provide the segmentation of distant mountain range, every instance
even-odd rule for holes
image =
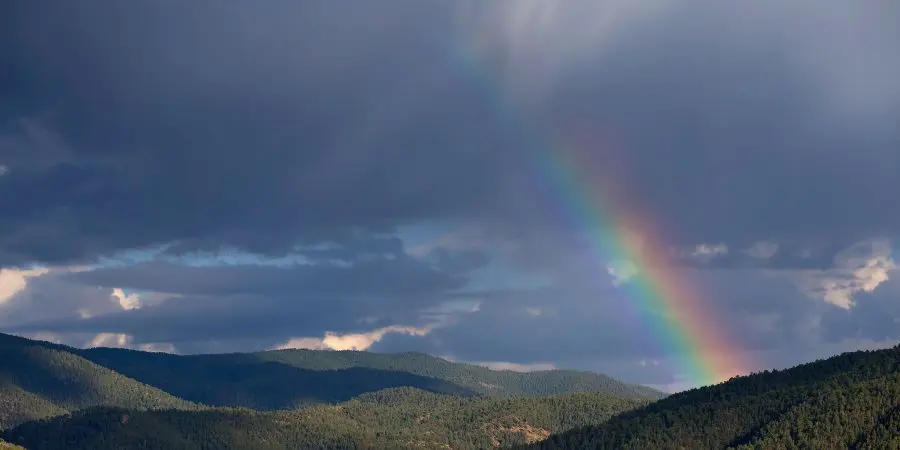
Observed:
[[[669,396],[648,388],[627,384],[599,374],[565,371],[518,373],[456,363],[418,353],[382,354],[351,352],[288,350],[241,354],[182,356],[115,349],[82,350],[0,334],[0,440],[0,450],[14,444],[33,450],[138,448],[142,449],[455,448],[519,447],[533,449],[579,448],[638,449],[900,448],[900,348],[849,353],[780,371],[768,371]]]
[[[475,408],[488,398],[516,398],[525,406],[528,397],[560,395],[577,392],[609,394],[586,399],[579,397],[561,400],[594,403],[581,425],[587,425],[612,414],[664,396],[661,392],[642,386],[625,383],[601,374],[560,370],[526,373],[490,370],[479,366],[457,363],[419,353],[380,354],[350,351],[281,350],[256,353],[184,356],[108,348],[80,349],[8,335],[0,334],[0,428],[8,429],[26,422],[87,410],[84,414],[100,414],[104,411],[130,411],[133,417],[158,417],[155,412],[142,415],[141,411],[168,411],[176,417],[202,413],[202,417],[231,417],[229,410],[210,410],[210,407],[240,407],[263,411],[288,410],[306,406],[346,402],[365,394],[393,388],[411,388],[420,393],[445,394],[440,399],[471,399]],[[565,419],[553,419],[546,424],[574,423]],[[558,425],[545,430],[564,431]]]

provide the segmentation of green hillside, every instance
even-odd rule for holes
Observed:
[[[597,393],[538,398],[465,398],[434,394],[415,389],[401,388],[371,393],[338,405],[322,405],[292,411],[260,412],[243,409],[219,409],[196,412],[178,411],[132,412],[120,409],[93,409],[65,417],[29,423],[8,431],[2,437],[8,441],[22,444],[32,450],[69,448],[116,449],[120,448],[169,449],[231,448],[240,449],[355,448],[486,448],[519,444],[543,439],[550,433],[605,420],[615,414],[640,406],[646,402]]]
[[[900,442],[900,346],[888,350],[852,352],[782,371],[766,372],[738,378],[719,385],[676,394],[635,411],[621,415],[605,423],[556,435],[536,446],[542,448],[722,449],[835,448],[898,448],[887,444]]]
[[[96,363],[185,399],[207,405],[243,407],[266,410],[291,408],[317,403],[334,403],[348,400],[361,394],[394,387],[415,387],[429,392],[467,396],[479,394],[490,396],[534,396],[562,394],[572,392],[603,392],[626,397],[657,399],[665,396],[660,392],[643,386],[628,384],[601,374],[571,371],[549,371],[526,373],[490,370],[483,367],[452,362],[420,353],[382,354],[352,351],[287,350],[240,354],[200,355],[184,356],[119,349],[102,348],[86,350],[72,350]]]
[[[412,352],[389,354],[353,351],[280,350],[257,353],[245,356],[268,361],[275,361],[302,368],[315,370],[360,367],[384,370],[402,371],[445,380],[479,393],[492,396],[541,396],[562,394],[572,392],[600,392],[629,397],[658,399],[667,395],[645,386],[626,383],[602,374],[563,370],[541,371],[527,373],[491,370],[481,366],[452,362],[422,353]]]
[[[0,428],[4,428],[29,420],[57,415],[72,410],[101,405],[134,409],[157,408],[194,408],[194,405],[93,363],[72,353],[41,343],[0,334]]]
[[[393,387],[410,386],[431,392],[471,397],[474,392],[447,381],[406,372],[353,367],[340,369],[308,370],[277,362],[260,360],[240,354],[185,356],[117,349],[103,348],[77,352],[96,363],[185,399],[211,406],[232,407],[244,407],[263,410],[288,409],[320,403],[338,403],[365,393]]]

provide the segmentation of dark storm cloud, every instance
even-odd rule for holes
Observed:
[[[826,270],[841,249],[867,238],[897,235],[900,223],[900,50],[900,8],[893,2],[762,1],[742,4],[700,1],[440,2],[413,0],[383,4],[300,3],[291,1],[195,3],[141,0],[97,7],[83,3],[3,3],[0,12],[0,128],[0,266],[87,263],[125,251],[167,245],[154,262],[32,280],[26,294],[9,302],[3,324],[33,331],[134,334],[136,342],[182,342],[185,347],[219,338],[259,342],[320,335],[322,331],[366,331],[389,324],[422,325],[420,309],[434,306],[466,286],[499,246],[525,280],[550,272],[554,285],[531,291],[484,294],[481,309],[423,337],[388,336],[379,346],[397,342],[471,360],[533,362],[665,356],[628,304],[610,284],[605,258],[594,249],[584,227],[619,223],[622,211],[643,218],[662,234],[662,246],[689,254],[694,245],[724,243],[730,252],[704,261],[677,255],[673,264],[734,271],[683,270],[684,276],[708,287],[710,307],[748,350],[855,338],[891,339],[894,312],[883,292],[860,293],[857,309],[838,309],[758,270]],[[438,249],[416,261],[406,254],[398,227],[422,220],[464,222],[478,231],[484,251]],[[555,191],[551,170],[532,156],[564,153],[579,171],[588,203],[606,223],[588,223],[565,208],[572,192]],[[168,261],[234,249],[270,256],[301,255],[309,266],[187,268]],[[75,320],[79,305],[107,305],[113,287],[182,294],[155,306]],[[764,239],[779,246],[768,259],[741,251]],[[33,313],[67,300],[58,316]],[[84,286],[104,286],[95,296]]]
[[[283,267],[254,264],[196,267],[170,262],[147,262],[124,266],[50,275],[38,278],[21,295],[22,313],[2,322],[6,330],[19,332],[88,333],[120,333],[133,336],[137,342],[178,342],[224,340],[270,339],[272,344],[299,336],[320,336],[326,332],[365,332],[380,326],[417,324],[433,321],[437,316],[423,312],[451,300],[464,290],[471,272],[483,267],[487,260],[480,252],[453,252],[445,251],[424,255],[424,260],[412,259],[404,253],[346,262],[298,263]],[[41,315],[30,309],[42,305],[44,310],[72,310],[100,301],[112,307],[111,291],[115,288],[138,293],[141,309],[124,311],[119,308],[107,308],[104,314],[81,318],[76,315]],[[85,291],[88,295],[73,299],[60,294],[58,289],[47,291],[46,286],[65,285],[77,292]],[[152,306],[141,302],[146,296],[170,297]],[[378,251],[395,248],[368,242],[368,249]],[[361,250],[353,256],[366,255]]]
[[[460,19],[459,5],[404,1],[395,8],[299,4],[294,2],[234,3],[205,6],[163,1],[109,5],[100,11],[75,2],[49,9],[30,2],[5,6],[2,51],[9,70],[3,89],[1,158],[9,171],[0,181],[2,263],[77,260],[128,248],[178,241],[173,250],[189,251],[231,245],[263,253],[281,253],[303,237],[351,227],[388,231],[396,224],[420,218],[503,216],[524,227],[547,221],[561,194],[535,195],[546,190],[521,150],[543,132],[584,134],[573,150],[600,190],[615,192],[620,209],[639,205],[665,226],[668,239],[691,244],[713,240],[748,244],[763,238],[835,237],[894,232],[898,226],[895,170],[898,166],[897,93],[884,82],[900,65],[881,38],[898,34],[895,5],[860,5],[844,22],[828,11],[778,8],[765,1],[756,6],[671,5],[611,34],[600,46],[588,33],[582,39],[561,20],[569,16],[600,17],[610,8],[589,2],[571,4],[568,16],[547,6],[548,25],[532,31],[538,37],[555,33],[573,46],[598,49],[544,60],[550,49],[535,45],[535,59],[558,66],[536,102],[522,102],[522,120],[501,116],[485,87],[454,54],[485,35],[491,48],[481,70],[487,75],[505,60],[515,72],[498,70],[498,83],[517,83],[510,73],[528,74],[527,32],[503,34],[523,17],[517,3],[499,2],[485,21]],[[837,33],[867,51],[823,53],[816,38]],[[593,144],[591,134],[599,129],[616,134],[622,148],[610,150]],[[841,69],[846,63],[872,63],[848,82]],[[846,25],[836,30],[817,26],[816,20]],[[559,124],[580,123],[574,132]]]
[[[900,282],[895,277],[887,281],[874,292],[861,292],[855,297],[856,303],[852,310],[831,309],[822,318],[822,327],[824,331],[824,338],[830,341],[839,341],[849,336],[862,339],[869,339],[877,341],[886,340],[900,340],[900,305],[897,300],[900,295]]]
[[[367,312],[364,305],[352,304],[330,295],[307,297],[299,295],[234,295],[217,297],[189,296],[170,299],[156,307],[116,312],[80,320],[54,319],[38,320],[6,326],[4,331],[15,333],[41,331],[55,333],[119,333],[133,336],[136,342],[171,342],[177,346],[184,342],[202,342],[214,340],[269,339],[273,343],[280,339],[284,340],[299,333],[303,335],[320,335],[325,331],[361,331],[364,327],[352,321],[356,314]],[[373,303],[384,298],[372,297]]]
[[[478,96],[448,64],[438,40],[448,29],[440,10],[411,2],[380,10],[278,2],[265,5],[233,4],[206,8],[169,2],[140,2],[130,5],[111,5],[100,13],[71,3],[46,11],[36,5],[20,4],[4,17],[4,59],[14,70],[1,95],[10,100],[0,122],[6,123],[0,157],[10,170],[0,184],[4,212],[2,253],[5,264],[34,260],[63,261],[129,248],[178,241],[173,250],[189,251],[231,245],[262,253],[282,253],[303,236],[322,236],[351,227],[382,231],[405,219],[466,213],[467,198],[490,198],[496,191],[488,188],[498,156],[487,148],[505,148]],[[59,144],[52,155],[39,142],[51,134]]]
[[[178,264],[153,262],[118,268],[112,268],[68,274],[68,278],[87,285],[128,288],[138,290],[168,292],[191,295],[274,294],[288,292],[301,292],[305,294],[326,294],[337,293],[350,295],[395,296],[413,296],[458,289],[464,286],[466,279],[460,275],[448,274],[415,260],[407,259],[394,260],[384,259],[376,261],[356,263],[350,266],[322,263],[287,267],[253,266],[186,267]]]
[[[648,315],[672,313],[665,308],[678,308],[677,303],[660,293],[658,309],[645,309],[646,301],[610,284],[609,279],[592,281],[582,276],[580,283],[573,278],[549,286],[528,291],[498,292],[484,297],[481,308],[453,326],[437,329],[424,338],[394,336],[375,347],[382,350],[396,350],[417,341],[420,350],[477,361],[508,361],[520,363],[620,359],[663,358],[670,352],[665,341],[684,331],[680,323],[671,322],[662,327]],[[788,280],[772,277],[761,271],[732,271],[714,272],[680,268],[677,275],[703,299],[703,320],[715,321],[736,350],[747,351],[767,350],[803,342],[796,325],[809,316],[820,314],[831,306],[804,296]]]

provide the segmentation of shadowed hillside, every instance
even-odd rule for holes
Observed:
[[[288,408],[315,403],[344,401],[363,393],[393,387],[410,386],[431,392],[466,396],[477,394],[492,396],[528,396],[551,395],[573,392],[603,392],[628,397],[658,399],[666,395],[647,387],[625,383],[601,374],[571,371],[547,371],[527,373],[491,370],[478,366],[456,363],[419,353],[382,354],[351,351],[284,350],[241,354],[197,355],[184,356],[119,349],[72,350],[94,362],[188,400],[214,406],[240,406],[258,409],[273,409]]]
[[[602,374],[587,372],[561,370],[541,371],[525,373],[510,371],[498,371],[475,365],[452,362],[422,353],[412,352],[393,354],[382,354],[354,351],[341,351],[327,352],[307,350],[280,350],[252,354],[247,356],[269,361],[277,361],[297,367],[319,370],[330,368],[365,367],[376,369],[403,371],[446,380],[458,385],[486,395],[497,396],[530,396],[553,395],[571,392],[602,392],[629,397],[659,399],[667,394],[645,386],[626,383]]]
[[[32,450],[73,448],[110,449],[126,448],[165,449],[235,448],[240,449],[353,448],[443,448],[472,449],[514,445],[543,439],[553,432],[602,421],[619,412],[640,406],[645,402],[596,393],[537,398],[464,398],[433,394],[411,388],[400,388],[365,394],[357,399],[334,406],[322,405],[293,411],[257,412],[244,409],[220,409],[197,412],[174,411],[138,412],[107,408],[90,410],[67,417],[25,424],[4,434],[3,439],[23,444]]]
[[[195,408],[190,403],[91,362],[60,347],[0,334],[0,428],[4,428],[24,421],[61,414],[67,411],[99,405],[120,407],[132,409],[159,408]]]
[[[335,403],[347,400],[364,393],[392,387],[410,386],[431,392],[467,396],[472,396],[474,392],[443,380],[405,372],[353,367],[342,369],[306,370],[278,362],[248,359],[241,355],[217,355],[183,356],[116,349],[103,348],[80,351],[82,355],[100,364],[159,388],[182,398],[212,406],[245,407],[264,410],[293,408],[318,403]]]
[[[647,387],[627,384],[599,374],[569,371],[551,371],[528,373],[493,371],[483,367],[455,363],[418,353],[382,354],[351,352],[294,350],[238,354],[184,356],[108,348],[82,350],[55,344],[0,334],[0,390],[10,407],[0,414],[3,426],[92,406],[114,406],[126,408],[194,408],[193,403],[211,406],[244,407],[262,410],[288,409],[320,403],[335,403],[349,400],[361,394],[396,387],[411,387],[430,392],[460,396],[486,395],[499,397],[548,395],[575,392],[605,392],[622,396],[655,399],[664,395]]]

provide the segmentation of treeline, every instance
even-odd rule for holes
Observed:
[[[106,348],[84,350],[0,334],[0,429],[36,418],[46,417],[93,406],[114,406],[129,409],[195,409],[200,406],[243,407],[264,410],[290,409],[309,405],[347,401],[361,394],[396,387],[412,387],[431,392],[465,397],[480,395],[501,397],[554,395],[572,392],[602,392],[631,397],[656,399],[664,395],[649,388],[624,383],[601,374],[566,371],[523,373],[490,370],[482,367],[451,362],[419,353],[381,354],[354,352],[292,350],[237,354],[183,356]]]
[[[100,405],[137,409],[196,409],[198,406],[155,388],[136,381],[111,370],[93,363],[75,354],[51,346],[37,345],[22,339],[8,339],[0,334],[0,429],[9,427],[25,421],[62,414],[69,411]]]
[[[80,355],[96,363],[185,399],[214,406],[241,406],[259,409],[274,409],[298,406],[302,404],[345,401],[362,393],[393,387],[409,386],[432,392],[466,396],[476,394],[492,396],[543,396],[577,392],[601,392],[628,397],[658,399],[666,395],[647,387],[625,383],[602,374],[561,370],[524,373],[509,371],[496,371],[475,365],[456,363],[421,353],[382,354],[354,351],[283,350],[240,354],[198,355],[183,356],[105,348],[78,351]],[[194,380],[203,380],[202,386]]]
[[[102,449],[204,449],[225,448],[248,449],[351,448],[439,448],[474,449],[518,445],[543,439],[552,433],[605,420],[614,415],[643,405],[645,401],[618,397],[599,393],[572,394],[543,398],[465,398],[428,393],[417,389],[399,388],[364,395],[357,399],[337,405],[322,405],[290,411],[262,412],[245,409],[214,409],[202,411],[131,411],[122,409],[94,408],[67,416],[26,423],[3,433],[3,439],[23,445],[31,450],[81,448]]]
[[[666,449],[696,449],[891,448],[890,442],[900,443],[900,347],[887,350],[855,352],[781,371],[766,372],[738,378],[716,386],[680,393],[615,418],[605,423],[556,435],[533,447],[537,448]]]

